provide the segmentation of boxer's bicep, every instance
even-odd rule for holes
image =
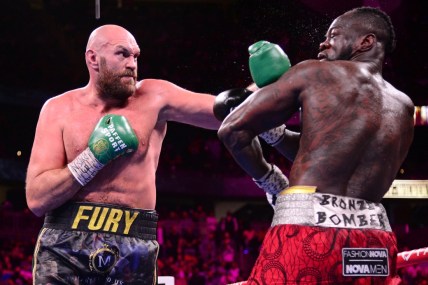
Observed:
[[[213,108],[215,96],[210,94],[193,92],[168,82],[164,82],[164,90],[163,95],[166,105],[161,114],[165,121],[174,121],[208,129],[218,129],[220,122],[214,117]]]
[[[293,90],[288,91],[283,89],[280,83],[277,82],[267,86],[255,92],[232,113],[228,119],[236,122],[237,127],[250,130],[254,136],[283,124],[298,110],[296,96]]]
[[[49,170],[65,168],[66,163],[66,157],[62,135],[62,130],[59,125],[59,121],[56,115],[55,109],[46,104],[41,111],[37,125],[33,144],[27,174],[27,179],[34,178],[43,173]]]

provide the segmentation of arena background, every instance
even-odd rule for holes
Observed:
[[[0,200],[2,207],[26,214],[14,220],[2,217],[0,238],[30,239],[36,235],[41,221],[27,212],[25,200],[25,173],[29,158],[36,124],[41,106],[46,99],[71,89],[87,84],[88,74],[84,60],[84,52],[88,36],[93,29],[101,25],[110,23],[122,25],[134,34],[141,49],[139,61],[139,78],[162,78],[191,90],[216,94],[226,89],[247,86],[251,81],[248,66],[248,46],[259,40],[266,40],[279,44],[290,57],[292,64],[315,57],[328,26],[336,16],[351,8],[364,5],[380,7],[391,16],[397,35],[397,47],[395,53],[387,59],[384,69],[385,78],[410,96],[419,110],[413,145],[396,179],[428,180],[428,133],[427,110],[428,61],[427,56],[428,14],[423,0],[355,0],[341,1],[317,0],[168,0],[101,0],[100,19],[95,18],[95,0],[16,0],[2,2],[0,7],[0,124],[1,128],[0,151]],[[217,139],[216,132],[170,122],[162,153],[158,174],[158,209],[162,214],[174,209],[190,208],[201,205],[212,211],[219,220],[229,211],[245,223],[258,222],[267,224],[273,212],[265,202],[264,196],[231,158]],[[402,246],[427,247],[427,232],[428,199],[383,199]],[[265,147],[266,156],[287,172],[291,164],[276,154],[274,150]],[[298,114],[287,124],[298,131]]]

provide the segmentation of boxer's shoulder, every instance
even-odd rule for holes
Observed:
[[[71,90],[58,95],[56,95],[48,99],[44,104],[42,110],[42,114],[46,115],[47,114],[51,114],[51,116],[60,117],[64,116],[73,105],[72,102],[76,99],[72,98],[77,94],[75,93],[82,93],[79,91],[75,90]]]
[[[173,88],[175,85],[172,83],[168,81],[160,79],[156,79],[151,78],[147,79],[144,79],[138,82],[137,83],[136,88],[136,92],[139,93],[158,93],[163,91],[167,89]]]
[[[156,79],[145,79],[137,83],[137,87],[135,97],[139,100],[149,99],[152,103],[157,105],[161,109],[164,107],[170,107],[182,104],[183,101],[187,102],[191,101],[188,96],[194,96],[195,93],[181,87],[171,82],[166,80]]]
[[[317,74],[321,71],[335,75],[343,78],[345,72],[358,72],[362,67],[363,63],[354,61],[338,60],[330,61],[324,60],[324,61],[309,59],[310,60],[305,60],[298,63],[292,67],[294,72],[304,72],[308,74]]]

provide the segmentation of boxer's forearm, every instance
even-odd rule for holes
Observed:
[[[283,140],[282,140],[277,144],[275,145],[275,149],[276,149],[289,160],[293,162],[297,154],[299,148],[300,138],[300,133],[292,131],[291,131],[287,129],[285,132],[285,136]]]
[[[256,179],[258,179],[264,175],[269,171],[270,165],[266,161],[263,156],[263,152],[259,141],[257,137],[251,138],[251,135],[248,133],[243,131],[239,132],[230,131],[227,127],[220,129],[218,134],[220,139],[224,144],[231,154],[235,160],[247,174]]]
[[[60,206],[72,198],[82,187],[72,175],[67,167],[63,169],[50,170],[33,177],[28,176],[26,183],[26,195],[28,207],[35,215],[40,216],[44,215],[47,212]]]

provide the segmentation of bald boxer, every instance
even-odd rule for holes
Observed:
[[[395,43],[394,30],[389,16],[376,8],[362,7],[348,11],[334,20],[327,31],[325,41],[320,44],[318,60],[308,60],[295,65],[277,81],[253,93],[224,120],[218,134],[239,165],[255,180],[275,180],[281,173],[273,170],[263,157],[262,150],[256,136],[262,132],[282,124],[301,108],[302,112],[301,133],[286,132],[286,137],[275,147],[284,155],[293,161],[289,179],[289,188],[281,192],[277,199],[272,226],[266,234],[260,253],[247,284],[391,284],[399,280],[396,269],[397,246],[395,236],[391,230],[386,213],[380,202],[392,183],[408,151],[413,138],[413,120],[414,106],[409,97],[394,87],[382,77],[382,68],[385,55],[393,50]]]
[[[26,196],[29,209],[38,216],[45,216],[45,223],[39,235],[34,255],[34,284],[156,284],[156,262],[159,248],[156,237],[157,214],[155,210],[156,197],[155,176],[162,144],[166,133],[167,121],[175,121],[209,129],[217,129],[220,124],[213,115],[214,96],[191,92],[164,80],[148,79],[137,81],[137,59],[140,54],[140,49],[133,35],[122,27],[114,25],[104,25],[91,32],[86,48],[85,59],[89,72],[89,81],[86,86],[69,91],[48,100],[42,108],[38,122],[26,180]]]

